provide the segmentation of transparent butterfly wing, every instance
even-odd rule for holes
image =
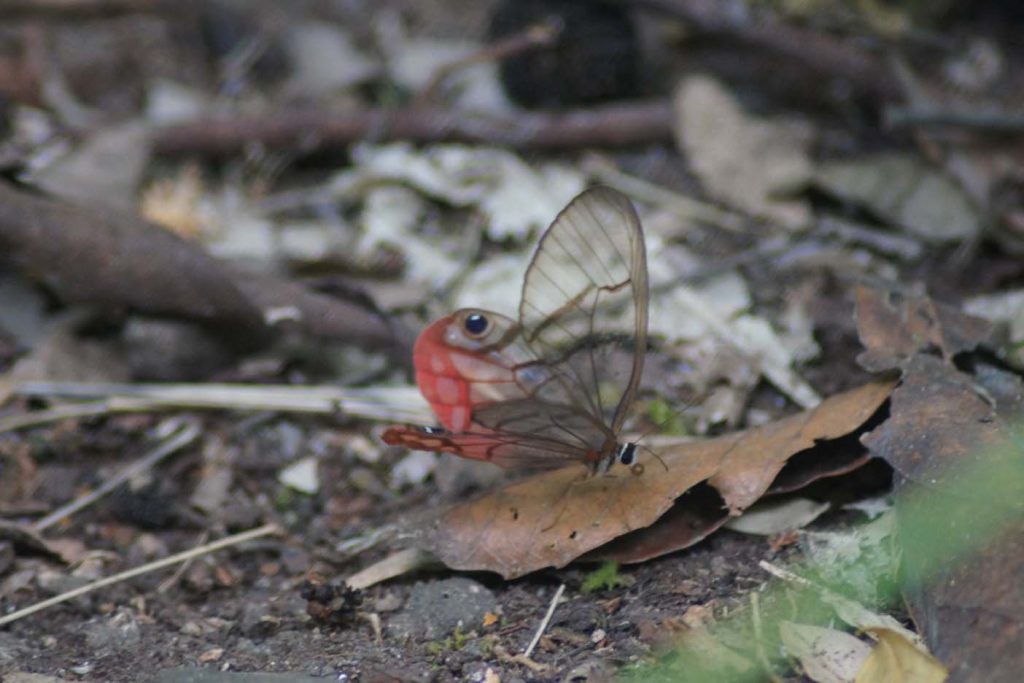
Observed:
[[[635,397],[641,377],[647,342],[647,313],[648,287],[645,244],[640,222],[629,199],[609,188],[594,188],[579,195],[562,211],[542,237],[524,279],[519,316],[520,340],[543,367],[545,380],[533,390],[534,397],[546,403],[569,405],[585,412],[616,435]]]
[[[630,201],[616,191],[597,187],[580,194],[559,215],[543,235],[525,276],[518,323],[489,312],[481,312],[501,322],[498,342],[472,351],[455,345],[446,333],[459,312],[436,322],[421,333],[416,359],[418,383],[447,430],[424,430],[394,426],[383,435],[386,443],[424,450],[437,450],[512,467],[556,467],[579,460],[594,466],[613,453],[619,430],[638,389],[647,341],[647,284],[646,254],[641,226]]]

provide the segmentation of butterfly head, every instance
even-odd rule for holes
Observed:
[[[442,333],[444,342],[447,346],[474,352],[484,351],[498,347],[507,342],[509,338],[517,333],[517,324],[511,319],[499,313],[478,309],[467,308],[458,311],[435,324],[441,323],[443,327]]]

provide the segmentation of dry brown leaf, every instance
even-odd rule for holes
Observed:
[[[28,526],[11,522],[0,520],[0,540],[7,540],[32,552],[41,554],[53,559],[68,561],[72,558],[66,558],[62,552],[63,548],[58,544],[54,544],[46,540],[37,532]]]
[[[634,563],[644,561],[691,546],[711,534],[730,519],[730,513],[718,491],[703,481],[678,498],[671,509],[650,526],[631,532],[587,554],[585,560],[612,560],[622,563]],[[788,459],[765,493],[771,495],[795,491],[821,478],[842,475],[859,468],[871,459],[871,455],[858,439],[863,430],[859,429],[844,436],[824,441],[809,449],[799,452]],[[871,423],[870,419],[861,429],[867,429]]]
[[[763,495],[790,458],[826,439],[836,439],[846,435],[865,423],[888,397],[894,386],[894,382],[879,380],[829,398],[816,408],[739,434],[733,437],[724,437],[713,442],[733,441],[723,452],[718,471],[708,482],[719,491],[734,515],[748,507]]]
[[[951,494],[965,494],[975,498],[987,498],[987,492],[972,491],[961,492],[962,464],[983,461],[985,454],[1015,438],[1015,424],[1024,414],[1024,381],[1015,374],[990,365],[978,364],[974,375],[962,372],[934,356],[919,354],[906,363],[902,383],[893,393],[890,417],[862,440],[873,454],[884,459],[908,480]],[[1016,484],[1015,493],[994,503],[1019,506],[1024,499],[1024,481],[1005,483]]]
[[[949,677],[949,673],[942,663],[916,646],[898,633],[885,629],[873,629],[869,632],[878,640],[856,675],[855,683],[941,683]]]
[[[879,372],[900,367],[918,353],[933,349],[941,353],[943,358],[949,360],[957,353],[974,349],[988,338],[992,326],[983,319],[965,314],[953,307],[935,302],[927,295],[908,292],[887,291],[861,286],[856,291],[856,319],[859,338],[866,349],[857,359],[860,365],[870,371]]]
[[[696,544],[721,527],[730,517],[720,495],[713,488],[702,482],[680,496],[669,511],[648,527],[631,532],[609,542],[585,555],[583,560],[614,561],[625,564],[642,562]]]
[[[677,89],[674,98],[674,131],[679,148],[685,154],[708,194],[726,203],[789,228],[803,227],[809,223],[810,211],[807,201],[799,198],[781,198],[782,193],[790,193],[810,180],[812,171],[808,150],[815,131],[800,120],[765,119],[750,115],[723,85],[710,77],[697,75],[685,79]]]
[[[889,418],[862,440],[872,453],[890,463],[898,473],[897,537],[906,575],[904,590],[912,617],[934,653],[947,665],[954,677],[981,680],[1016,680],[1024,666],[1024,651],[1019,647],[1024,634],[1024,469],[1020,457],[1018,424],[1024,409],[1024,381],[1011,371],[987,363],[981,354],[963,354],[955,366],[938,357],[920,353],[901,363],[905,377],[891,399]]]
[[[1024,667],[1024,577],[1024,521],[1018,519],[1017,523],[986,543],[982,549],[972,551],[952,561],[934,562],[930,568],[920,566],[933,557],[906,543],[902,547],[911,581],[905,588],[911,615],[933,653],[943,661],[957,680],[1017,681]],[[952,543],[960,542],[959,534],[971,534],[972,524],[967,520],[959,529],[947,529]],[[952,509],[972,513],[971,509],[958,506]]]
[[[816,447],[821,441],[843,437],[863,426],[885,401],[893,386],[891,381],[877,381],[828,399],[816,408],[767,425],[717,439],[674,447],[660,454],[660,459],[647,455],[640,460],[644,473],[633,476],[623,467],[610,476],[583,478],[584,470],[572,467],[536,475],[448,511],[441,519],[431,539],[431,548],[448,567],[465,570],[491,570],[511,579],[548,566],[560,567],[608,542],[649,526],[671,509],[682,495],[705,480],[719,492],[729,510],[737,514],[763,495],[791,456]],[[648,544],[642,533],[639,537],[644,553],[629,547],[629,558],[658,555],[676,548]],[[700,529],[705,533],[688,534],[697,541],[726,519],[716,515]],[[695,506],[684,510],[684,517],[694,514]]]

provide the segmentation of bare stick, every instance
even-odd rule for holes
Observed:
[[[922,128],[942,128],[946,127],[999,135],[1012,135],[1024,132],[1024,115],[1014,112],[982,110],[984,109],[966,110],[951,108],[890,106],[883,111],[885,125],[895,129],[911,127]]]
[[[100,400],[86,403],[59,406],[45,410],[35,411],[23,414],[13,414],[0,419],[0,433],[36,427],[63,420],[91,417],[113,414],[119,412],[137,412],[144,411],[149,404],[145,401],[116,403],[110,400]]]
[[[340,413],[373,420],[396,421],[426,425],[433,424],[433,415],[415,387],[373,387],[362,389],[308,386],[199,384],[101,384],[28,382],[15,386],[14,393],[20,396],[50,398],[100,399],[0,418],[0,433],[43,425],[60,420],[130,412],[150,412],[173,409],[211,409],[290,412],[328,414]]]
[[[572,149],[581,147],[634,145],[670,141],[673,116],[668,100],[648,100],[557,112],[517,112],[513,114],[488,113],[438,107],[380,108],[341,112],[322,109],[281,111],[250,115],[221,115],[167,126],[154,131],[153,146],[157,154],[184,155],[200,154],[218,156],[237,154],[256,142],[270,149],[284,148],[306,154],[329,149],[346,150],[351,144],[361,141],[385,142],[403,140],[419,143],[453,141],[495,144],[541,150]]]
[[[115,16],[120,14],[158,11],[160,7],[158,0],[1,0],[0,7],[5,19],[18,18],[69,20],[73,18]]]
[[[446,81],[459,71],[472,66],[486,62],[503,60],[509,57],[540,46],[551,45],[560,33],[559,27],[546,23],[540,23],[529,27],[521,32],[484,47],[466,56],[438,68],[416,99],[418,105],[424,105],[436,99],[439,91]]]
[[[496,644],[493,649],[494,654],[498,657],[498,660],[502,662],[518,664],[527,668],[536,673],[545,673],[551,671],[551,666],[537,662],[522,654],[512,655],[505,650],[500,644]]]
[[[790,571],[763,560],[759,562],[759,566],[764,570],[775,577],[785,581],[795,583],[798,585],[810,588],[818,588],[808,580]]]
[[[85,508],[112,491],[125,482],[147,470],[163,459],[194,441],[199,433],[199,428],[192,423],[183,427],[153,450],[132,464],[124,468],[97,488],[64,505],[31,525],[34,531],[41,532],[63,519]]]
[[[602,155],[592,152],[584,158],[583,165],[584,169],[593,173],[605,184],[639,200],[661,206],[687,219],[691,219],[718,226],[731,232],[748,233],[752,231],[746,226],[746,220],[742,215],[678,193],[640,178],[621,171],[612,162]]]
[[[699,33],[718,36],[731,42],[791,60],[809,73],[820,78],[841,79],[866,95],[880,100],[895,100],[902,94],[901,88],[881,57],[865,49],[853,38],[837,38],[813,29],[772,20],[766,16],[752,22],[745,14],[731,11],[729,3],[723,3],[716,0],[618,0],[622,2],[658,11],[684,20]]]
[[[192,561],[196,558],[192,558],[182,563],[171,575],[171,576],[164,580],[157,588],[157,593],[164,593],[172,588],[177,582],[192,565]],[[199,539],[200,543],[207,542],[210,534],[209,530],[204,530]]]
[[[525,658],[529,659],[532,653],[549,624],[552,618],[557,605],[565,589],[565,584],[563,583],[558,588],[551,602],[547,611],[538,628],[538,629],[530,643],[522,655]]]
[[[203,555],[211,553],[225,548],[279,532],[279,526],[271,523],[252,530],[229,536],[214,542],[185,551],[157,561],[149,563],[91,583],[34,604],[0,618],[0,626],[4,626],[15,621],[50,607],[105,587]]]

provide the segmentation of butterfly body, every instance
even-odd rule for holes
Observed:
[[[527,395],[517,382],[515,366],[526,359],[515,359],[508,350],[502,350],[503,340],[516,333],[516,324],[511,319],[497,313],[475,309],[462,309],[433,323],[423,330],[415,343],[413,354],[417,384],[443,427],[455,432],[469,429],[473,406],[488,402],[522,398]],[[474,335],[466,330],[467,325],[473,326],[485,324],[485,332]]]
[[[633,464],[636,445],[618,439],[622,424],[637,392],[646,348],[647,322],[647,286],[646,255],[641,228],[631,203],[616,191],[600,188],[584,192],[567,206],[543,235],[525,276],[518,320],[482,309],[463,309],[430,324],[418,337],[413,352],[417,383],[444,429],[392,427],[383,434],[384,442],[416,449],[442,451],[511,467],[549,468],[574,463],[584,464],[593,475],[606,472],[617,462]],[[608,331],[617,323],[621,331]]]

